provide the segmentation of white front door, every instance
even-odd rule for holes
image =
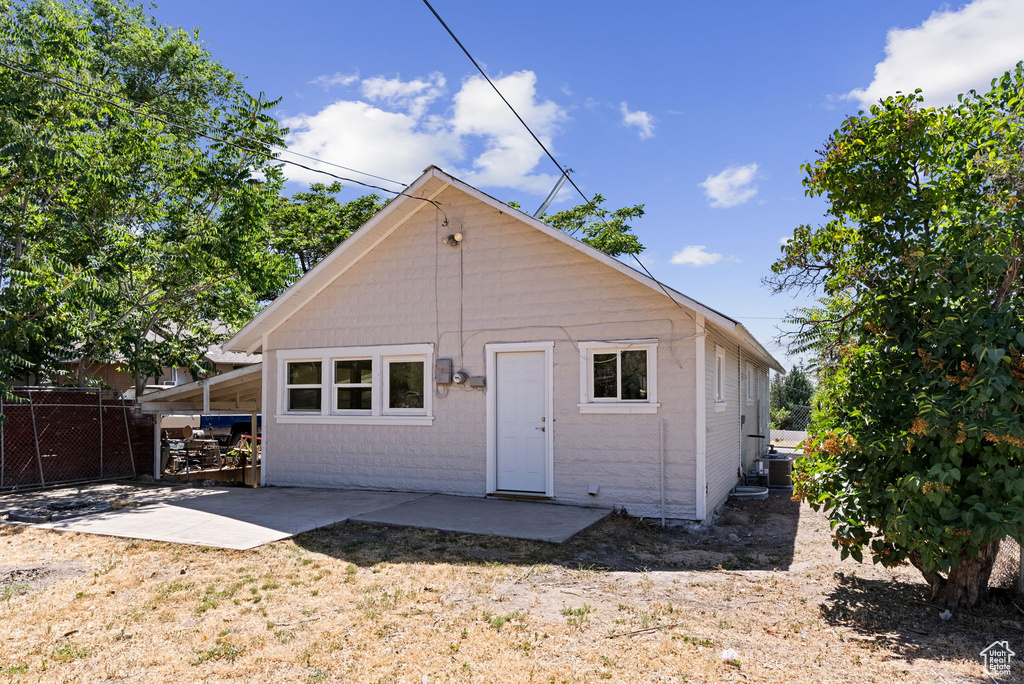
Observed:
[[[550,428],[550,419],[546,414],[546,357],[544,351],[512,351],[496,353],[496,360],[496,482],[498,491],[524,492],[544,494],[547,490],[548,446],[547,432]]]

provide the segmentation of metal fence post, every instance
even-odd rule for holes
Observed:
[[[99,413],[99,474],[102,479],[104,472],[104,417],[102,399],[102,390],[97,390]]]
[[[133,477],[137,477],[136,468],[133,455],[133,451],[131,441],[131,435],[129,425],[127,410],[127,403],[122,396],[121,400],[123,411],[126,434],[126,440],[128,447],[129,457],[132,468]]]
[[[36,422],[36,418],[34,408],[33,392],[29,389],[30,411],[33,429],[33,433],[36,456],[40,478],[40,484],[45,486],[46,484],[42,466],[38,432]]]

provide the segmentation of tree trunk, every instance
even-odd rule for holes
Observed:
[[[148,379],[147,377],[143,377],[140,372],[136,370],[134,374],[134,381],[136,402],[139,402],[145,391]]]
[[[948,608],[969,608],[977,606],[986,595],[990,576],[1000,548],[1000,541],[980,546],[978,555],[972,558],[961,554],[959,566],[945,577],[936,572],[925,570],[922,566],[919,554],[910,554],[910,561],[921,573],[931,588],[931,599],[937,605]]]
[[[92,364],[92,358],[84,354],[80,356],[75,372],[75,385],[79,387],[85,386],[87,378],[89,374],[89,370]]]

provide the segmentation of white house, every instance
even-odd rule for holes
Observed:
[[[768,369],[781,367],[742,325],[431,166],[406,190],[226,343],[225,350],[262,356],[263,484],[419,491],[464,495],[537,497],[557,502],[621,508],[638,515],[701,520],[723,502],[741,474],[767,446],[767,431]]]

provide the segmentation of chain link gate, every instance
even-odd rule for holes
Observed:
[[[151,470],[153,422],[150,417],[140,415],[134,402],[124,400],[119,392],[92,388],[18,388],[13,391],[14,400],[0,400],[0,489],[43,486],[53,484],[133,477]]]

